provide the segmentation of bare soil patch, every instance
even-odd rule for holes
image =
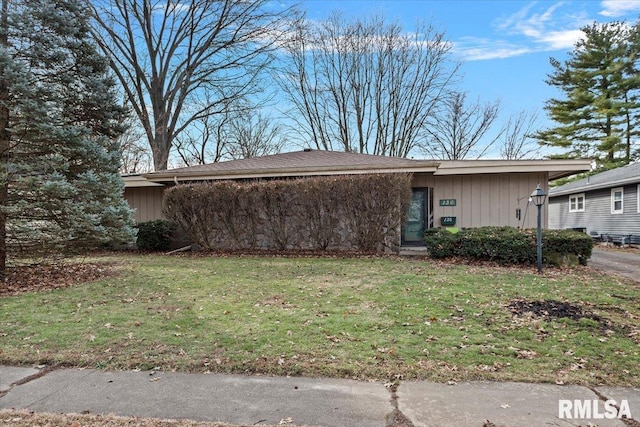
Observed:
[[[578,305],[568,303],[555,300],[541,300],[537,301],[515,300],[509,303],[507,307],[514,315],[522,316],[528,313],[532,313],[535,317],[549,319],[553,319],[568,318],[576,321],[581,319],[586,318],[601,322],[603,319],[599,316],[584,310]]]

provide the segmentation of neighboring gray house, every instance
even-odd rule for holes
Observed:
[[[558,229],[577,229],[589,233],[592,237],[622,243],[629,243],[640,244],[640,161],[626,166],[607,171],[551,189],[549,193],[549,228]]]

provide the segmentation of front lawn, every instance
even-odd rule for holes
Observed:
[[[36,364],[95,367],[110,369],[155,369],[183,371],[345,377],[360,379],[427,379],[439,381],[499,380],[640,386],[640,289],[637,285],[600,275],[587,268],[572,270],[548,270],[540,277],[531,269],[467,266],[392,258],[351,258],[170,257],[133,255],[101,258],[97,262],[117,262],[118,275],[90,283],[46,291],[0,297],[0,364]]]

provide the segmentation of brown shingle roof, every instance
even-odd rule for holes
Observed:
[[[430,160],[418,160],[354,153],[319,150],[305,150],[245,159],[234,160],[154,172],[143,175],[148,179],[153,180],[172,177],[178,177],[211,176],[212,178],[230,175],[234,176],[243,175],[263,175],[274,174],[286,176],[301,173],[305,174],[323,172],[340,171],[345,174],[351,171],[379,171],[428,169],[433,171],[438,167],[438,162]]]
[[[436,175],[453,175],[531,172],[547,172],[550,180],[588,170],[590,166],[590,160],[465,160],[455,161],[419,160],[354,153],[318,150],[305,150],[246,159],[235,160],[148,173],[136,178],[130,177],[125,179],[129,187],[142,186],[142,181],[159,183],[207,180],[271,178],[352,174],[410,172],[432,173]]]

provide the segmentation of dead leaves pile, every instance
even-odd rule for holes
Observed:
[[[103,278],[115,276],[117,270],[114,264],[104,263],[58,263],[60,264],[20,266],[7,268],[5,276],[0,282],[0,297],[20,294],[28,292],[38,292],[59,289],[83,283],[92,282]]]

